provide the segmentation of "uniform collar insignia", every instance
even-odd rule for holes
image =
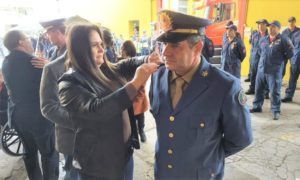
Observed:
[[[208,72],[209,71],[205,70],[204,71],[203,70],[201,74],[202,76],[203,77],[207,77],[208,76]]]

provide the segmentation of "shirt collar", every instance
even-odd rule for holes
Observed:
[[[191,82],[193,76],[198,69],[200,65],[200,60],[196,62],[198,63],[189,71],[184,75],[182,76],[177,75],[174,70],[173,72],[172,70],[171,78],[171,82],[172,82],[178,78],[182,78],[186,83],[190,83],[190,80]]]

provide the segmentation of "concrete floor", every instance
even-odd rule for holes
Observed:
[[[300,180],[300,89],[298,88],[295,94],[294,103],[281,104],[281,117],[279,121],[273,121],[271,112],[270,111],[270,101],[266,100],[263,107],[263,113],[256,114],[252,114],[252,124],[254,140],[251,146],[237,154],[226,159],[225,178],[227,180],[285,180]],[[148,140],[146,143],[142,143],[141,149],[135,151],[134,156],[135,165],[134,174],[134,180],[152,180],[153,178],[154,145],[156,140],[156,133],[154,120],[148,111],[146,114],[146,125],[145,129]],[[5,154],[0,149],[0,180],[26,180],[26,175],[24,171],[23,163],[20,158],[10,157]],[[253,96],[248,96],[248,105],[252,107]],[[248,83],[242,82],[245,90],[248,88]],[[282,95],[284,95],[285,85],[283,88]],[[61,179],[63,176],[63,171],[61,174]]]

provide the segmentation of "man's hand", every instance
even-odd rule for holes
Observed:
[[[31,63],[35,68],[39,68],[42,69],[45,65],[49,63],[50,61],[44,58],[35,57],[35,59],[34,57],[31,61]]]

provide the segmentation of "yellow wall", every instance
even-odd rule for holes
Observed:
[[[124,38],[129,38],[129,21],[134,20],[139,20],[140,31],[140,35],[142,35],[142,31],[145,29],[150,36],[150,23],[152,20],[152,16],[151,8],[154,0],[85,0],[84,3],[76,3],[72,0],[64,0],[65,7],[70,13],[77,14],[86,18],[96,23],[100,23],[102,25],[111,29],[111,31],[115,33],[118,38],[120,34],[123,34]],[[72,6],[69,5],[72,4]]]
[[[279,20],[281,23],[282,28],[280,29],[283,30],[288,24],[287,19],[291,16],[295,16],[298,21],[298,27],[300,24],[300,12],[299,14],[300,6],[300,0],[248,0],[248,8],[246,18],[246,30],[247,28],[248,27],[254,29],[256,29],[256,21],[263,18],[267,19],[269,22],[275,20]],[[246,46],[247,52],[247,56],[242,64],[242,74],[243,76],[247,75],[247,74],[249,70],[249,63],[250,47],[248,42],[249,38],[246,33],[245,35],[244,42]],[[285,79],[286,80],[288,79],[289,71],[289,66],[288,64]]]

